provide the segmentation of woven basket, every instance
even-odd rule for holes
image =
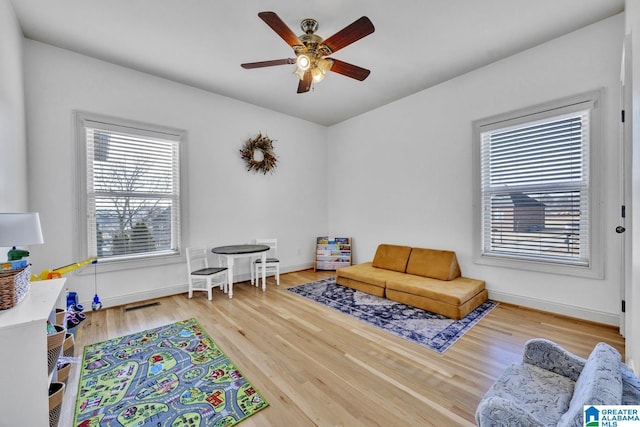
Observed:
[[[66,316],[66,310],[61,308],[56,308],[55,311],[55,324],[63,325],[65,324]]]
[[[65,384],[61,382],[52,382],[49,387],[49,427],[57,427],[59,421],[63,397],[65,388]]]
[[[10,309],[20,302],[21,302],[28,292],[30,288],[30,283],[31,267],[28,265],[27,267],[20,269],[0,271],[0,310]]]
[[[70,364],[69,362],[58,365],[57,370],[57,381],[62,382],[66,385],[67,385],[67,380],[68,380],[71,368],[71,363]]]
[[[67,332],[64,339],[63,346],[63,356],[66,357],[73,357],[74,355],[74,346],[75,342],[74,335],[71,333]]]
[[[61,353],[61,348],[62,348],[65,336],[65,328],[59,325],[54,325],[57,332],[52,334],[47,335],[47,349],[48,371],[49,376],[55,367],[56,367],[57,361]]]

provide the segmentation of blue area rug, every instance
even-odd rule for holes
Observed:
[[[336,284],[335,277],[287,288],[291,292],[332,308],[373,325],[391,333],[419,344],[439,353],[443,353],[459,339],[487,314],[499,304],[489,299],[461,320],[455,320],[417,308],[366,293]]]

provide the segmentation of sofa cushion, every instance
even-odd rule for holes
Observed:
[[[595,347],[584,366],[575,384],[574,393],[569,408],[561,418],[557,426],[583,426],[584,405],[620,405],[622,398],[622,384],[620,368],[621,355],[618,351],[605,343],[599,343]]]
[[[412,248],[407,246],[403,246],[386,244],[380,244],[377,249],[376,253],[372,262],[373,267],[381,268],[399,272],[405,272],[407,264]]]
[[[512,363],[485,394],[478,408],[478,417],[485,420],[498,419],[500,423],[487,422],[478,424],[485,425],[515,426],[520,425],[541,425],[548,426],[557,424],[569,406],[574,390],[574,381],[566,377],[527,363]],[[505,402],[495,401],[500,404],[497,408],[491,404],[497,398],[504,399],[519,409],[515,412],[502,410]],[[521,414],[527,414],[534,419],[523,423]]]
[[[579,377],[581,372],[587,360],[568,351],[556,343],[552,341],[542,338],[533,338],[526,342],[523,357],[523,362],[531,364],[569,378],[575,382]]]
[[[336,271],[336,276],[364,282],[372,285],[384,288],[388,280],[397,279],[401,279],[406,274],[381,268],[374,267],[370,261],[366,263],[358,264],[346,267],[340,268]]]
[[[387,280],[386,287],[393,290],[445,302],[454,305],[461,305],[482,291],[485,287],[484,281],[462,277],[449,281],[444,281],[427,277],[405,274],[402,278],[395,278]]]
[[[482,400],[476,410],[476,423],[479,426],[502,427],[547,427],[541,421],[528,412],[517,403],[510,400],[495,396]]]
[[[426,311],[444,316],[452,319],[459,320],[465,317],[488,299],[488,292],[484,290],[480,292],[467,301],[459,305],[417,295],[394,290],[395,289],[385,288],[385,298],[407,305],[415,307]]]
[[[406,268],[407,273],[446,281],[454,279],[462,275],[457,260],[456,254],[452,251],[428,249],[424,248],[412,248]]]
[[[640,405],[640,378],[635,375],[625,364],[621,362],[620,365],[621,376],[623,387],[621,405]]]

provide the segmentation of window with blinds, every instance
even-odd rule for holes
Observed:
[[[586,99],[579,102],[524,114],[516,114],[497,121],[489,120],[476,126],[476,137],[479,144],[479,200],[481,216],[479,231],[480,251],[482,257],[560,264],[565,266],[590,267],[592,254],[592,223],[591,153],[592,127],[591,118],[595,103],[594,99]]]
[[[84,151],[86,166],[86,234],[87,256],[106,260],[139,258],[180,253],[180,151],[181,135],[105,122],[83,119],[81,128],[84,138]]]

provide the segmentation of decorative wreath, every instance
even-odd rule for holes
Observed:
[[[275,141],[260,133],[257,136],[246,141],[242,149],[240,148],[241,158],[245,160],[247,164],[247,171],[261,172],[266,175],[267,172],[273,173],[273,171],[276,167],[277,163],[277,158],[274,153],[273,142]],[[255,155],[256,151],[262,152],[262,160],[256,160]]]

